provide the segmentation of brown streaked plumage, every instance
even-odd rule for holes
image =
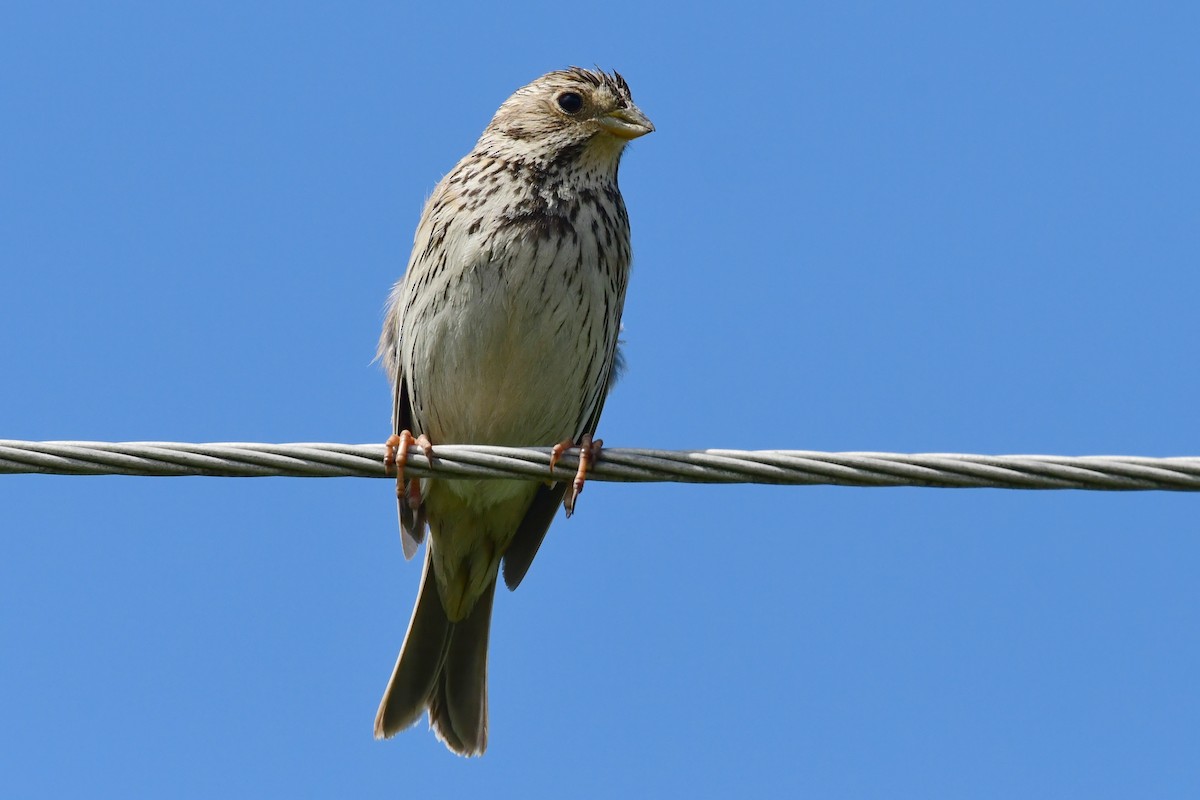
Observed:
[[[514,93],[499,109],[472,151],[437,185],[422,214],[405,277],[392,290],[379,350],[394,388],[393,431],[426,435],[435,444],[553,445],[594,433],[617,364],[617,338],[631,260],[628,216],[617,185],[619,158],[628,141],[653,130],[620,74],[574,68],[545,75]],[[428,709],[432,729],[453,752],[480,755],[487,745],[486,661],[492,602],[502,559],[505,584],[515,589],[527,572],[567,487],[522,481],[413,480],[399,498],[405,556],[411,557],[429,529],[421,587],[405,641],[375,720],[375,736],[388,737],[412,724]]]

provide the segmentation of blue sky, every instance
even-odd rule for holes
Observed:
[[[635,265],[624,322],[629,371],[610,399],[600,433],[611,446],[1088,454],[1199,455],[1200,187],[1200,14],[1192,3],[821,4],[710,7],[613,2],[594,6],[508,3],[483,14],[440,4],[12,3],[0,14],[0,437],[30,439],[381,442],[389,430],[390,393],[372,357],[388,286],[401,274],[423,200],[512,90],[551,68],[592,63],[621,70],[658,130],[629,150],[620,175],[634,230]],[[1199,498],[1181,494],[591,484],[574,519],[557,521],[525,584],[496,601],[490,663],[491,743],[485,758],[455,759],[421,726],[383,744],[371,739],[372,718],[407,625],[420,565],[403,561],[386,481],[0,476],[0,761],[0,793],[9,796],[573,796],[801,794],[820,797],[1195,797],[1200,790]]]

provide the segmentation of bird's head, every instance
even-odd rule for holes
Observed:
[[[480,141],[481,145],[500,146],[508,155],[553,164],[569,159],[612,160],[614,167],[625,144],[633,139],[654,131],[654,126],[633,102],[628,84],[620,74],[574,67],[547,74],[518,90],[499,108]]]

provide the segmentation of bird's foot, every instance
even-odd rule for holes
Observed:
[[[385,471],[390,474],[394,469],[397,479],[397,497],[401,500],[407,500],[408,507],[415,508],[420,504],[420,488],[418,481],[412,481],[406,488],[404,472],[409,458],[409,448],[415,444],[422,449],[427,459],[433,460],[433,445],[425,433],[415,437],[407,428],[398,434],[393,434],[385,441]],[[405,497],[406,490],[409,495]]]
[[[598,458],[603,445],[603,440],[595,439],[589,434],[583,434],[578,443],[571,440],[565,440],[554,446],[551,453],[550,468],[553,471],[563,453],[574,447],[579,446],[579,462],[577,472],[567,493],[564,503],[567,518],[573,514],[577,498],[582,493],[585,483],[587,474],[592,465]]]

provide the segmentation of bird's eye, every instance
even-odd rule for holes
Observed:
[[[583,99],[580,94],[573,92],[564,92],[557,97],[557,103],[560,109],[566,113],[573,115],[579,112],[583,107]]]

